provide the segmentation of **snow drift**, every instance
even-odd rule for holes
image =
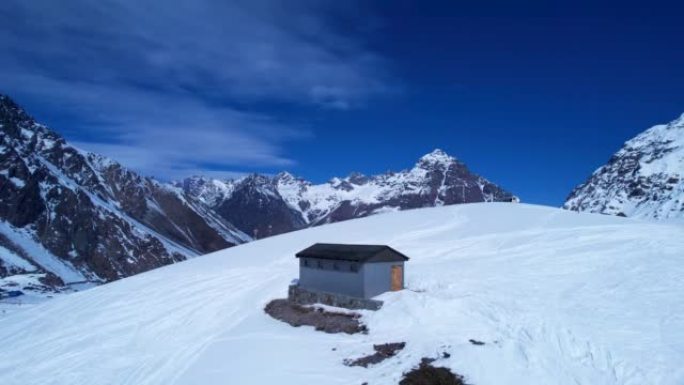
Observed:
[[[308,229],[249,243],[63,297],[0,318],[0,382],[4,384],[362,384],[394,384],[423,357],[435,357],[443,351],[451,355],[434,363],[464,375],[468,383],[480,385],[521,384],[644,384],[681,385],[684,381],[684,227],[526,205],[487,203],[431,208],[386,214]],[[318,242],[386,243],[412,257],[405,267],[408,290],[381,295],[386,305],[378,312],[364,312],[363,318],[370,331],[367,335],[328,335],[306,327],[294,328],[266,316],[262,307],[271,299],[285,296],[288,283],[298,275],[294,252]],[[407,346],[392,358],[369,368],[347,367],[342,361],[373,353],[373,344],[405,341]],[[485,345],[473,345],[468,339],[482,341]]]

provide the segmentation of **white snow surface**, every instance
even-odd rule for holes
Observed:
[[[449,367],[474,385],[531,384],[642,384],[684,385],[684,226],[576,212],[522,204],[481,203],[396,212],[307,229],[252,242],[63,297],[0,318],[0,384],[286,384],[397,384],[403,373],[418,364],[422,357],[435,357],[446,351],[451,357],[438,359],[433,365]],[[293,254],[315,242],[385,243],[412,257],[406,264],[407,290],[383,294],[384,307],[376,312],[364,311],[362,319],[371,330],[368,335],[325,334],[308,327],[295,328],[266,316],[262,308],[269,300],[285,296],[288,283],[298,275],[298,264]],[[341,361],[371,353],[373,343],[406,341],[407,345],[398,355],[367,369],[345,367]],[[474,346],[468,339],[483,341],[486,345]]]
[[[26,260],[15,253],[4,247],[0,245],[0,264],[4,264],[6,267],[18,269],[25,271],[31,272],[36,270],[36,267]]]

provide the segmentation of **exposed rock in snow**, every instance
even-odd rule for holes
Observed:
[[[623,147],[611,157],[607,164],[597,169],[587,181],[573,190],[564,205],[566,209],[632,217],[662,219],[673,218],[684,218],[684,115],[666,125],[654,126],[625,143]]]
[[[23,273],[48,273],[56,275],[66,283],[86,281],[97,282],[114,280],[211,251],[221,249],[250,239],[219,216],[207,211],[205,206],[179,189],[141,176],[102,156],[82,151],[70,145],[59,135],[37,122],[5,95],[0,97],[0,236],[15,249],[12,254],[0,253],[0,277],[19,272],[17,268],[23,266]]]
[[[333,178],[324,184],[314,184],[284,171],[273,178],[257,174],[236,180],[220,180],[197,177],[188,178],[175,184],[213,209],[244,232],[251,234],[256,229],[258,237],[281,233],[315,225],[340,221],[380,213],[415,208],[475,202],[510,201],[513,197],[510,193],[481,177],[469,171],[463,163],[440,150],[436,150],[431,153],[421,157],[412,169],[371,176],[355,173],[343,178]]]

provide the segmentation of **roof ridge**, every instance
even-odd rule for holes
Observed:
[[[343,260],[359,262],[363,263],[368,262],[383,251],[388,250],[395,256],[388,256],[377,262],[390,261],[405,261],[409,259],[407,256],[388,245],[378,244],[374,245],[358,244],[323,243],[316,243],[294,254],[298,258],[313,258],[337,260]]]

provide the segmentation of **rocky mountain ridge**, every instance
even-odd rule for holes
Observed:
[[[570,210],[595,212],[605,214],[654,219],[677,219],[684,218],[684,115],[666,124],[654,126],[626,142],[620,150],[613,155],[607,163],[596,170],[587,181],[575,188],[568,197],[563,207]]]
[[[62,137],[37,122],[7,96],[0,96],[0,248],[0,278],[13,274],[29,273],[52,277],[54,282],[107,282],[208,252],[231,246],[249,240],[247,236],[178,189],[142,176],[105,157],[77,149],[66,142]]]
[[[280,173],[273,177],[255,174],[241,178],[222,180],[196,176],[174,183],[188,194],[195,197],[244,232],[258,236],[272,235],[306,227],[346,220],[383,212],[425,207],[475,202],[510,201],[516,198],[510,193],[469,170],[465,164],[441,150],[437,149],[419,159],[412,169],[370,176],[354,173],[344,178],[333,178],[326,183],[315,184],[286,172]]]

